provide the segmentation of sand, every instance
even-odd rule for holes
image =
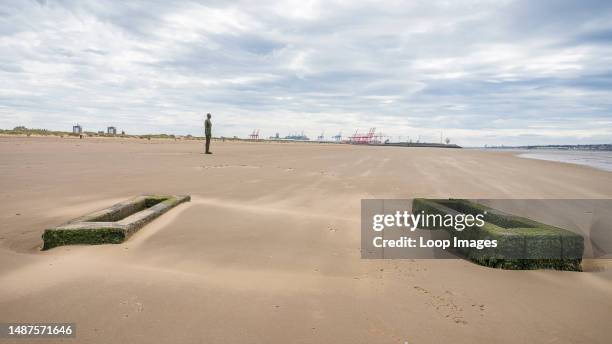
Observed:
[[[202,155],[202,142],[162,140],[0,137],[0,322],[76,322],[78,343],[541,343],[612,343],[612,270],[607,262],[591,263],[586,272],[539,271],[508,271],[485,268],[463,260],[360,260],[360,199],[367,198],[456,197],[479,198],[612,198],[612,173],[581,166],[520,158],[509,153],[466,150],[335,145],[213,142],[213,155]],[[193,201],[175,208],[142,229],[125,244],[116,245],[62,247],[40,252],[42,230],[139,194],[191,194]]]

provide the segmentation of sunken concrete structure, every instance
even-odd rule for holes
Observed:
[[[59,246],[78,244],[117,244],[122,243],[143,226],[177,205],[191,200],[189,195],[144,195],[114,205],[110,207],[78,218],[56,227],[45,230],[42,236],[44,250]]]
[[[453,239],[482,240],[497,240],[497,247],[489,247],[482,249],[467,247],[458,249],[457,253],[478,264],[491,267],[516,270],[545,269],[580,271],[584,248],[584,238],[580,235],[567,230],[542,223],[523,217],[510,214],[476,203],[459,199],[413,199],[413,213],[438,214],[444,216],[448,214],[454,216],[458,214],[484,214],[484,225],[480,227],[473,227],[459,232],[452,227],[424,228],[428,229],[442,229],[447,231]]]

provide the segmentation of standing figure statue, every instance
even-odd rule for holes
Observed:
[[[204,124],[205,130],[205,154],[212,154],[212,152],[210,152],[210,145],[212,129],[211,115],[212,114],[208,113]]]

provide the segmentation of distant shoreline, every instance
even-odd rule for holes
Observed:
[[[581,144],[577,145],[538,145],[516,146],[487,146],[483,147],[484,149],[503,150],[511,150],[515,149],[524,150],[566,150],[570,151],[574,150],[583,151],[612,151],[612,144]]]
[[[148,139],[187,140],[204,140],[205,137],[189,135],[159,134],[141,134],[143,135],[121,133],[119,134],[112,134],[101,132],[96,133],[88,131],[77,133],[61,131],[55,131],[44,129],[30,129],[23,127],[24,128],[6,129],[0,129],[0,137],[29,137],[90,138]],[[249,142],[274,143],[298,143],[321,144],[344,144],[368,146],[422,147],[437,148],[463,148],[455,144],[432,143],[422,142],[415,143],[411,142],[369,143],[357,142],[353,142],[346,140],[338,141],[322,140],[271,138],[268,139],[262,138],[253,139],[249,138],[240,138],[236,136],[228,137],[219,137],[213,136],[212,139],[216,141]]]

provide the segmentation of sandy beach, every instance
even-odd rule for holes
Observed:
[[[515,157],[512,153],[461,149],[378,147],[328,144],[213,142],[213,155],[204,155],[202,141],[29,137],[0,137],[0,322],[76,322],[78,343],[535,343],[612,343],[612,266],[607,262],[590,263],[585,272],[537,271],[509,271],[483,267],[463,260],[365,260],[360,258],[360,199],[370,198],[454,197],[459,198],[612,198],[612,173],[583,166]],[[123,245],[66,246],[40,252],[42,230],[140,194],[190,194],[193,201],[182,204],[140,230]]]

